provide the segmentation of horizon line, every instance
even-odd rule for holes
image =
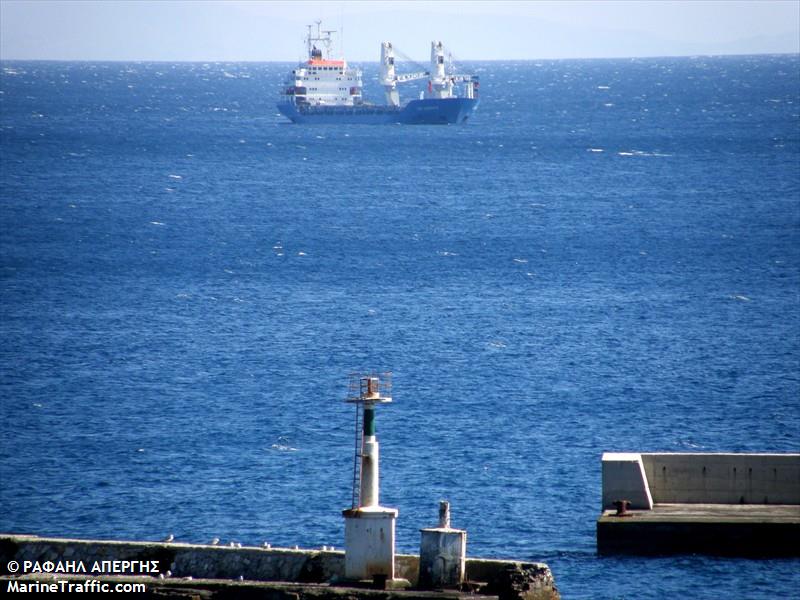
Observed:
[[[800,56],[800,51],[795,52],[772,52],[712,53],[633,55],[605,56],[591,57],[509,58],[480,59],[476,58],[460,58],[458,62],[502,62],[506,61],[531,62],[573,60],[623,60],[669,58],[711,58],[757,56]],[[264,64],[268,63],[285,64],[302,64],[306,61],[278,60],[236,59],[138,59],[132,58],[128,59],[78,58],[73,59],[51,58],[6,58],[0,57],[0,62],[73,62],[93,63],[186,63],[243,63]],[[379,64],[380,60],[347,60],[346,63],[370,63]]]

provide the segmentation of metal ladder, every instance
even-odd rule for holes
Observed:
[[[357,402],[355,405],[355,440],[354,459],[353,472],[352,495],[352,509],[360,507],[360,490],[361,464],[363,436],[362,408]]]

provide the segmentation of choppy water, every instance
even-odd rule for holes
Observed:
[[[600,457],[603,450],[798,452],[800,441],[800,62],[797,55],[752,57],[477,63],[483,103],[465,127],[297,126],[285,123],[273,106],[286,64],[1,63],[0,87],[0,530],[64,536],[158,539],[172,531],[178,540],[341,546],[352,468],[352,407],[343,403],[350,370],[393,370],[395,404],[379,409],[383,503],[399,508],[398,547],[409,552],[418,548],[418,528],[435,523],[438,499],[452,501],[454,525],[469,529],[469,554],[547,561],[565,598],[790,598],[800,586],[800,561],[705,558],[597,558],[593,526],[600,509]],[[374,64],[365,66],[369,95],[378,100]]]

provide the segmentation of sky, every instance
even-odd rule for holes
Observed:
[[[391,41],[402,53],[423,63],[428,60],[431,40],[442,40],[459,60],[595,58],[729,54],[800,53],[800,0],[694,0],[446,1],[366,1],[344,0],[311,1],[119,0],[0,0],[0,59],[156,61],[295,61],[305,58],[306,25],[320,19],[324,29],[336,30],[335,57],[343,55],[350,61],[378,61],[381,41]]]

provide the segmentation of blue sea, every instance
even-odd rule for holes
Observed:
[[[0,531],[87,538],[158,540],[172,532],[179,541],[206,543],[214,537],[255,545],[344,546],[341,510],[351,505],[354,411],[345,401],[349,372],[392,371],[394,403],[378,409],[383,505],[399,508],[398,551],[417,552],[420,528],[436,524],[439,499],[451,501],[454,526],[468,529],[468,555],[543,561],[551,566],[564,599],[798,598],[800,560],[746,560],[697,556],[602,558],[596,555],[595,522],[601,510],[601,454],[605,451],[800,452],[800,55],[464,63],[481,78],[481,105],[465,126],[297,126],[280,117],[274,105],[289,63],[219,63],[1,62],[0,93]],[[367,97],[380,102],[376,63],[364,64]]]

